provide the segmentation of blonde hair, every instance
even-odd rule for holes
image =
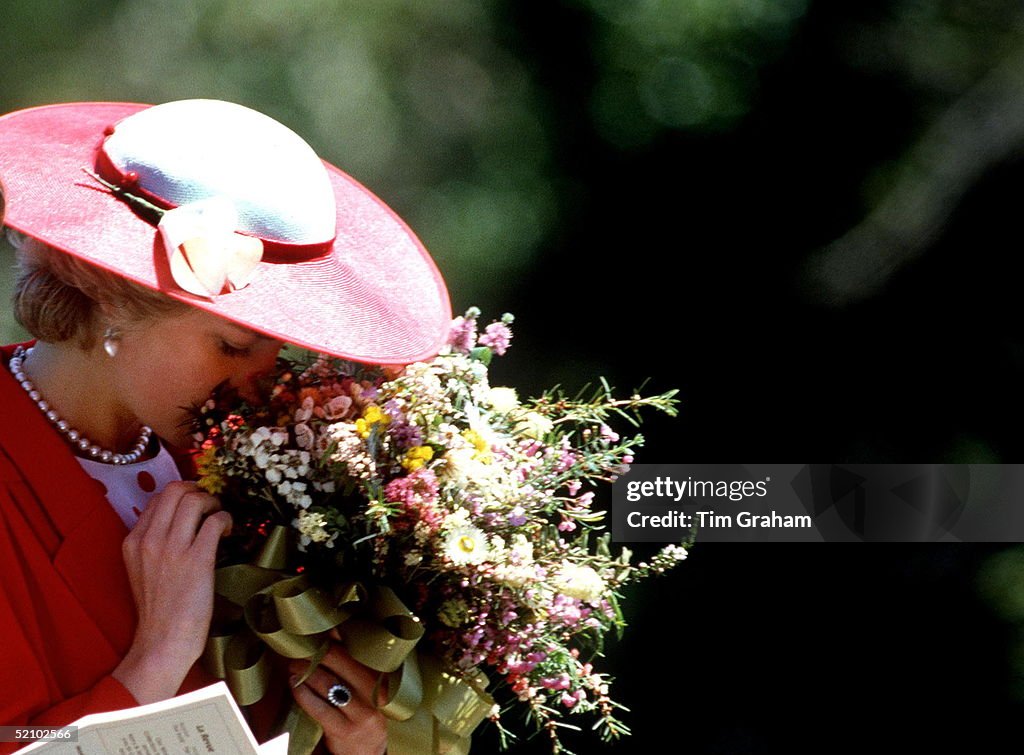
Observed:
[[[89,349],[95,344],[100,333],[115,320],[120,324],[147,320],[182,313],[188,305],[129,281],[114,273],[81,260],[32,238],[8,229],[7,235],[16,252],[18,271],[13,300],[15,318],[34,338],[49,342],[75,341],[82,349]]]

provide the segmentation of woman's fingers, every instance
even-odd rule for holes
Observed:
[[[133,647],[140,658],[147,659],[153,656],[171,658],[186,670],[202,652],[212,613],[216,556],[219,541],[231,525],[231,515],[220,510],[220,501],[188,483],[171,483],[151,500],[136,526],[124,540],[124,559],[137,609],[138,619]]]
[[[211,515],[220,511],[220,503],[218,499],[208,494],[196,491],[187,493],[179,499],[174,516],[169,524],[166,537],[169,546],[173,548],[186,549],[199,541],[200,527],[204,528]],[[219,532],[223,532],[226,524],[230,522],[230,516],[226,514],[227,522],[221,517],[215,522],[215,526],[219,527]]]
[[[161,492],[151,497],[130,535],[139,538],[143,537],[151,531],[162,532],[166,530],[174,516],[179,501],[187,493],[198,490],[195,483],[180,481],[168,483]]]
[[[322,726],[326,743],[332,752],[354,755],[364,753],[376,755],[384,751],[386,744],[386,724],[383,716],[370,702],[374,684],[365,685],[368,677],[372,679],[376,674],[364,667],[354,670],[353,678],[340,677],[336,671],[337,663],[329,667],[322,662],[309,676],[306,681],[293,689],[293,696],[299,706]],[[329,702],[332,695],[331,688],[339,684],[344,685],[345,689],[335,691],[334,695],[344,698],[346,691],[349,696],[348,702],[340,707]],[[297,676],[304,672],[305,662],[292,662],[291,672]],[[325,658],[335,656],[337,646],[333,646]]]
[[[302,684],[293,689],[293,696],[295,700],[304,711],[320,723],[326,732],[327,727],[323,722],[342,713],[333,706],[306,684]]]
[[[358,691],[360,696],[364,698],[369,702],[372,698],[373,690],[379,677],[380,673],[356,661],[340,644],[332,643],[330,648],[320,664],[325,667],[340,679],[346,680],[350,687]]]
[[[216,562],[217,548],[220,540],[230,532],[233,520],[230,514],[224,511],[218,511],[207,516],[194,540],[193,547],[197,559],[202,565],[207,565],[212,569]]]
[[[354,718],[372,714],[376,710],[369,704],[369,698],[351,683],[327,669],[320,664],[299,687],[306,687],[320,699],[326,702],[331,708]],[[339,684],[344,685],[344,690],[335,691],[335,699],[348,699],[344,705],[338,706],[331,702],[331,689]]]
[[[203,519],[221,508],[217,499],[197,489],[194,485],[186,483],[171,483],[159,494],[153,497],[130,534],[127,543],[137,543],[148,551],[166,552],[180,552],[189,548],[195,541]]]

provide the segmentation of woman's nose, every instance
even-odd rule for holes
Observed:
[[[244,399],[248,401],[255,401],[260,399],[260,387],[273,372],[281,345],[277,345],[276,348],[261,349],[259,354],[255,354],[244,362],[232,377],[231,382],[239,391]]]

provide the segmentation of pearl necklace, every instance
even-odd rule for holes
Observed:
[[[23,360],[31,351],[19,346],[15,351],[9,362],[10,371],[44,415],[76,450],[99,462],[118,465],[132,464],[140,459],[148,447],[152,433],[151,427],[146,426],[142,427],[138,438],[128,453],[117,453],[94,444],[78,431],[74,429],[53,410],[43,398],[23,370]]]

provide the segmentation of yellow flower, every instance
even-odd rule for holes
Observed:
[[[225,489],[226,483],[216,458],[216,448],[211,445],[204,449],[200,455],[196,457],[196,466],[199,478],[197,484],[202,489],[212,495],[218,495]]]
[[[411,472],[420,468],[427,462],[433,458],[434,452],[432,446],[421,446],[411,447],[406,453],[401,461],[402,467]]]
[[[492,462],[492,457],[490,453],[490,446],[487,440],[479,433],[472,429],[467,429],[462,432],[462,437],[474,448],[473,459],[486,464]]]
[[[390,422],[390,417],[378,406],[374,404],[369,404],[364,410],[361,418],[357,419],[355,424],[358,435],[363,439],[367,438],[372,431],[374,425],[378,424],[386,426]]]

